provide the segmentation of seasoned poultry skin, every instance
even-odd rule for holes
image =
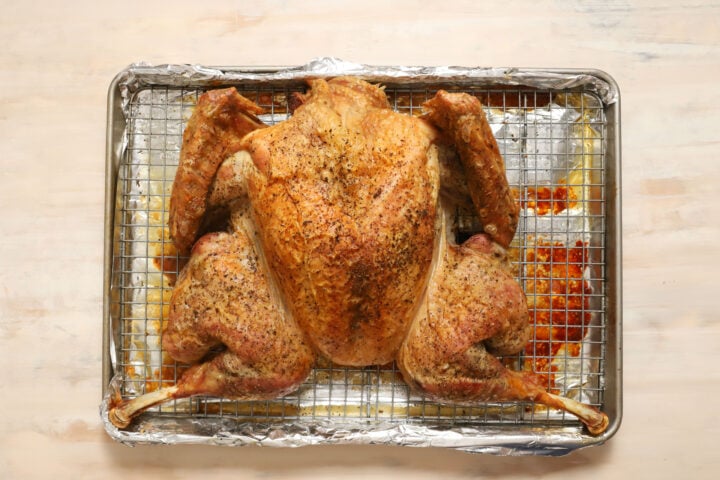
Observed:
[[[437,152],[433,143],[434,131],[423,122],[391,110],[383,92],[370,84],[347,78],[331,81],[317,80],[310,83],[310,91],[291,119],[272,128],[256,131],[246,137],[244,146],[256,167],[248,178],[248,193],[264,251],[295,318],[315,349],[338,364],[356,366],[384,364],[392,361],[402,342],[425,284],[432,259],[436,227],[438,180]]]
[[[314,360],[314,355],[299,328],[283,309],[279,294],[272,285],[262,258],[258,252],[252,228],[245,211],[234,212],[232,221],[233,233],[218,232],[205,235],[194,245],[189,263],[182,271],[174,288],[169,315],[170,320],[163,336],[163,347],[175,360],[194,365],[184,379],[182,387],[195,393],[236,398],[268,399],[290,392],[307,377]],[[200,362],[214,349],[223,345],[226,349],[205,362]]]
[[[169,230],[175,246],[179,253],[188,255],[202,226],[207,210],[207,195],[220,164],[227,158],[241,148],[241,142],[247,133],[265,126],[255,115],[262,113],[262,108],[239,94],[233,89],[212,90],[201,96],[184,132],[179,164],[175,177],[171,194],[169,212]]]
[[[176,386],[119,404],[110,412],[112,422],[125,427],[136,414],[166,399],[201,394],[245,399],[278,397],[298,387],[309,372],[315,355],[323,355],[336,364],[354,366],[383,365],[395,360],[408,384],[437,400],[459,402],[532,400],[576,413],[594,434],[607,428],[608,418],[591,407],[547,393],[532,374],[509,371],[495,356],[520,352],[531,337],[526,298],[511,272],[506,253],[517,226],[519,208],[511,195],[502,158],[477,97],[440,91],[426,104],[423,119],[393,112],[382,88],[353,77],[310,80],[308,93],[294,98],[299,105],[288,120],[264,129],[255,116],[259,111],[232,88],[204,94],[186,132],[171,203],[170,230],[179,251],[186,251],[208,224],[209,212],[229,212],[228,231],[203,235],[197,242],[174,290],[163,347],[177,360],[194,364]],[[485,231],[457,245],[450,219],[457,205],[473,205]]]

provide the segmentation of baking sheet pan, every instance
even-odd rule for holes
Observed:
[[[592,70],[546,70],[446,67],[388,67],[359,65],[324,57],[301,67],[251,67],[214,68],[185,65],[132,65],[119,73],[109,89],[107,137],[103,363],[103,397],[101,412],[109,436],[124,443],[194,443],[232,445],[300,446],[323,443],[374,443],[414,446],[436,446],[507,455],[534,454],[557,455],[604,442],[618,430],[622,414],[621,387],[620,97],[616,83],[605,73]],[[230,84],[267,110],[261,119],[270,125],[288,118],[287,98],[294,91],[303,91],[307,78],[347,74],[384,84],[394,109],[413,115],[420,114],[421,103],[441,88],[471,92],[482,100],[505,160],[509,180],[523,209],[511,255],[516,274],[528,295],[536,335],[522,354],[504,360],[516,368],[532,369],[545,377],[551,390],[600,407],[610,416],[611,425],[601,437],[588,436],[573,416],[521,402],[464,406],[434,403],[408,390],[394,365],[355,369],[336,366],[321,358],[302,388],[285,398],[264,402],[244,402],[202,397],[175,401],[145,413],[128,430],[119,430],[106,420],[109,396],[132,397],[175,382],[182,368],[160,350],[160,339],[173,279],[179,264],[165,230],[169,195],[179,155],[182,132],[200,92]],[[470,212],[456,212],[460,229],[469,235],[479,227]]]

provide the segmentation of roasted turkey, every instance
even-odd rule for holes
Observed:
[[[520,352],[531,337],[526,298],[510,269],[506,251],[515,234],[519,210],[508,185],[502,158],[478,98],[467,94],[440,91],[426,103],[422,119],[393,111],[382,88],[352,77],[310,80],[308,93],[294,97],[295,110],[290,119],[267,128],[256,116],[262,111],[233,88],[211,91],[201,96],[184,134],[180,161],[171,196],[169,230],[179,252],[191,255],[174,288],[163,347],[175,360],[193,365],[175,386],[116,403],[110,411],[110,421],[122,429],[141,411],[169,399],[201,394],[237,399],[269,399],[292,392],[307,378],[317,354],[346,366],[385,365],[395,360],[409,386],[438,401],[461,402],[529,400],[576,414],[592,434],[600,434],[608,425],[607,417],[592,407],[548,393],[532,373],[511,371],[496,356]],[[458,244],[451,217],[459,205],[474,208],[484,231]]]

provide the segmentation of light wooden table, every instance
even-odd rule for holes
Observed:
[[[720,255],[720,231],[716,196],[720,183],[720,2],[701,1],[682,7],[677,1],[527,1],[480,5],[476,1],[324,2],[281,1],[207,2],[85,2],[75,7],[52,1],[14,2],[0,1],[0,335],[0,478],[258,478],[540,478],[717,478],[720,393],[720,332],[715,285]],[[102,267],[106,90],[114,74],[131,62],[237,65],[301,64],[317,56],[335,56],[360,63],[600,68],[612,74],[622,91],[624,267],[624,422],[618,434],[606,445],[559,458],[515,458],[472,455],[446,450],[372,446],[315,447],[289,450],[190,446],[128,448],[110,441],[97,416],[101,389]]]

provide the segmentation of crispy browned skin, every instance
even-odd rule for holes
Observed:
[[[249,192],[262,242],[270,267],[276,275],[299,324],[316,349],[337,363],[345,365],[383,364],[392,361],[403,339],[426,281],[434,244],[438,185],[437,156],[433,145],[434,131],[421,121],[392,111],[383,92],[379,88],[352,78],[340,78],[329,81],[319,80],[311,82],[311,90],[291,119],[271,128],[254,132],[247,137],[245,146],[258,170],[248,178]]]
[[[263,111],[259,106],[239,94],[234,87],[229,89],[212,90],[200,96],[195,109],[184,132],[179,164],[173,185],[170,201],[169,222],[170,234],[177,249],[182,254],[187,254],[193,246],[207,209],[208,193],[220,163],[240,148],[242,138],[249,132],[265,126],[255,115]]]
[[[507,247],[514,237],[519,215],[519,205],[515,202],[506,179],[504,163],[480,102],[476,97],[466,94],[452,94],[442,90],[423,105],[427,111],[425,118],[438,127],[446,138],[457,150],[462,163],[471,198],[485,232],[503,247]]]
[[[398,363],[407,381],[433,397],[456,401],[489,400],[504,400],[524,398],[525,393],[510,382],[501,363],[491,354],[511,354],[520,351],[530,338],[532,331],[528,322],[528,312],[524,294],[518,283],[512,277],[504,249],[491,241],[487,235],[481,234],[473,237],[460,246],[443,241],[440,245],[441,251],[422,306],[398,357]]]
[[[517,225],[517,208],[510,195],[502,160],[480,103],[476,98],[466,94],[451,94],[441,91],[425,105],[429,110],[425,118],[439,125],[446,140],[450,139],[462,166],[453,165],[451,156],[447,159],[444,180],[462,187],[463,182],[454,177],[462,173],[476,210],[488,233],[473,236],[461,245],[455,245],[445,228],[440,228],[437,258],[427,290],[412,326],[398,356],[398,364],[407,382],[433,397],[446,400],[460,401],[528,399],[528,391],[538,388],[533,376],[516,374],[505,369],[493,354],[511,354],[519,352],[531,337],[526,298],[511,272],[505,249],[512,239]],[[441,209],[448,223],[456,200],[447,196],[443,200]]]
[[[163,336],[163,348],[176,360],[193,364],[174,385],[129,400],[113,399],[109,415],[111,422],[119,428],[127,427],[134,417],[151,407],[169,400],[199,395],[211,395],[225,398],[258,400],[276,398],[295,390],[308,375],[314,361],[314,354],[301,332],[285,308],[267,272],[267,268],[256,248],[257,243],[247,216],[241,211],[233,215],[234,233],[211,233],[200,238],[193,248],[190,261],[182,271],[173,292],[167,328]]]
[[[398,363],[407,380],[429,394],[452,400],[491,400],[524,398],[522,391],[513,389],[502,365],[492,354],[511,354],[519,352],[529,340],[532,332],[528,319],[527,302],[523,291],[512,275],[505,250],[514,236],[518,217],[518,209],[510,195],[502,159],[478,98],[465,94],[451,94],[441,91],[425,105],[429,112],[424,117],[438,126],[457,151],[461,167],[454,165],[451,156],[446,157],[443,181],[457,185],[459,193],[465,190],[457,176],[462,174],[472,201],[487,233],[474,236],[461,245],[457,245],[450,239],[446,228],[439,228],[440,239],[437,258],[427,291],[411,329],[398,356]],[[448,223],[457,199],[445,196],[441,209]]]
[[[590,406],[548,393],[534,374],[509,370],[494,356],[518,353],[533,334],[528,321],[527,304],[523,290],[512,276],[505,249],[513,239],[518,220],[518,209],[510,194],[501,158],[479,101],[467,94],[450,94],[441,91],[425,105],[431,110],[426,118],[439,124],[445,136],[452,140],[460,158],[470,194],[486,233],[475,235],[459,246],[449,242],[447,228],[440,228],[438,254],[426,293],[397,358],[398,365],[408,383],[436,400],[466,403],[481,401],[533,401],[572,412],[585,423],[591,433],[600,435],[610,424],[607,416]],[[457,199],[444,196],[441,209],[448,223]],[[448,168],[448,175],[452,176],[454,168]]]
[[[314,356],[297,326],[285,310],[268,277],[261,258],[255,248],[255,241],[242,229],[233,233],[214,233],[203,236],[194,247],[190,262],[181,274],[173,293],[167,328],[163,337],[163,347],[176,360],[188,363],[196,363],[205,357],[212,348],[222,345],[227,349],[209,360],[192,367],[179,382],[181,395],[207,394],[239,399],[249,398],[258,399],[277,397],[295,389],[308,375]]]

